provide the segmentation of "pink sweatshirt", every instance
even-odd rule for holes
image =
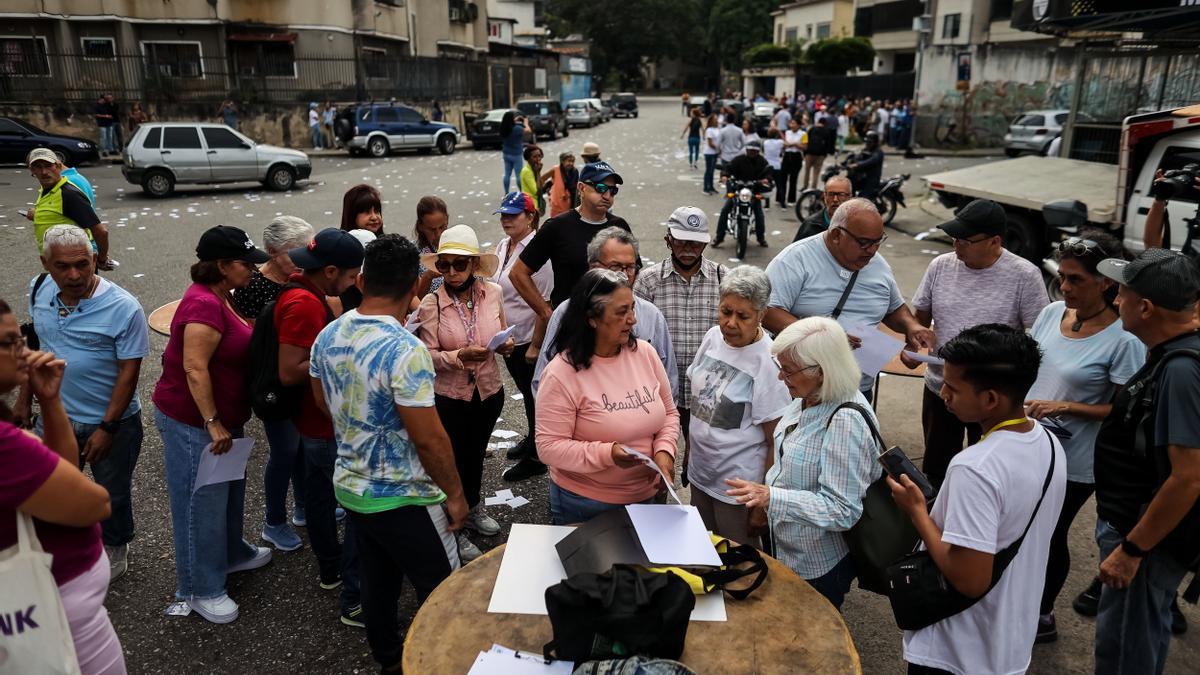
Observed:
[[[538,391],[536,440],[539,457],[549,468],[552,480],[562,488],[591,499],[612,504],[630,504],[646,500],[658,492],[658,474],[647,467],[619,468],[612,459],[612,443],[620,443],[638,452],[649,455],[661,450],[675,456],[679,426],[679,415],[673,400],[667,375],[655,350],[648,342],[637,340],[637,350],[622,348],[616,357],[593,357],[590,368],[576,371],[563,354],[557,355],[545,368]]]

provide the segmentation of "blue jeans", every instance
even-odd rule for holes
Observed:
[[[510,172],[513,181],[515,181],[517,190],[520,190],[520,173],[523,168],[523,156],[519,154],[514,155],[502,154],[504,168],[503,183],[505,194],[510,193]]]
[[[312,147],[315,149],[322,149],[323,145],[323,138],[319,124],[310,125]]]
[[[700,136],[688,136],[688,158],[689,164],[693,164],[698,161],[700,153]]]
[[[1143,558],[1129,587],[1120,590],[1103,585],[1096,622],[1095,669],[1096,674],[1139,674],[1160,673],[1164,671],[1171,635],[1171,604],[1186,573],[1186,568],[1164,551],[1154,550]],[[1102,562],[1122,543],[1122,534],[1106,521],[1097,520],[1096,537]]]
[[[360,589],[358,556],[353,520],[347,519],[345,536],[339,544],[335,510],[337,506],[332,479],[337,452],[337,443],[331,439],[318,439],[299,435],[306,468],[306,502],[307,528],[311,546],[318,562],[321,580],[327,582],[342,578],[341,604],[343,611],[359,604]]]
[[[718,155],[714,154],[704,154],[705,166],[703,184],[704,191],[715,191],[714,179],[715,167]]]
[[[289,480],[292,485],[296,508],[305,508],[305,466],[300,455],[300,436],[291,420],[263,421],[264,428],[270,450],[264,474],[265,521],[267,525],[277,526],[285,523],[287,514],[286,502]]]
[[[258,549],[243,539],[243,527],[245,479],[205,486],[193,492],[198,465],[211,439],[206,430],[179,422],[156,410],[155,423],[164,444],[164,466],[171,510],[177,581],[176,598],[180,600],[216,598],[224,593],[227,567],[252,558]],[[235,439],[243,436],[241,428],[228,430]]]
[[[560,487],[551,479],[549,499],[553,525],[568,525],[586,522],[598,515],[608,511],[624,508],[625,504],[612,504],[595,500],[582,496]],[[655,500],[651,498],[638,503],[651,504]]]
[[[117,152],[115,141],[115,137],[114,126],[110,125],[108,126],[99,126],[99,145],[102,152]]]
[[[848,555],[840,561],[827,573],[817,578],[806,580],[812,587],[828,599],[835,608],[840,609],[846,595],[849,591],[853,581],[857,576],[857,570],[851,557]]]

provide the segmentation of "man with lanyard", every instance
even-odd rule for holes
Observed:
[[[61,175],[59,159],[52,149],[38,148],[28,154],[27,163],[32,175],[41,186],[34,209],[26,213],[26,217],[34,223],[34,233],[39,255],[41,255],[43,236],[50,227],[60,224],[72,224],[84,229],[92,240],[97,254],[96,267],[101,270],[112,270],[114,266],[108,257],[108,230],[97,215],[86,195]]]
[[[535,328],[535,337],[525,356],[532,363],[536,358],[541,345],[536,336],[542,334],[554,308],[568,298],[576,283],[589,268],[587,257],[588,245],[596,234],[609,227],[618,227],[628,232],[632,231],[624,219],[609,213],[623,179],[606,161],[586,164],[579,173],[577,186],[580,202],[579,207],[545,221],[525,247],[512,267],[509,277],[513,286],[528,305],[536,313],[541,325]],[[549,303],[544,299],[531,276],[549,262],[553,264],[554,284]]]
[[[756,139],[745,144],[745,153],[733,159],[725,168],[731,179],[744,183],[754,183],[752,190],[757,194],[766,190],[770,183],[772,172],[771,166],[762,155],[762,143]],[[761,199],[751,199],[755,221],[755,234],[760,247],[768,247],[765,238],[765,218]],[[726,233],[729,214],[733,210],[736,198],[736,194],[733,198],[727,198],[720,214],[714,247],[719,247],[723,241]]]
[[[828,316],[838,321],[847,331],[853,347],[858,348],[862,331],[875,330],[880,322],[905,337],[909,349],[932,348],[935,338],[934,332],[919,323],[905,303],[891,268],[877,251],[888,236],[884,234],[882,219],[874,205],[868,200],[856,198],[845,202],[834,213],[828,230],[819,237],[812,237],[789,245],[767,265],[766,271],[771,281],[771,293],[763,323],[764,328],[776,335],[787,326],[805,316]],[[871,401],[874,378],[863,374],[859,389]]]
[[[654,303],[665,318],[678,366],[679,396],[676,401],[683,438],[687,439],[690,416],[690,381],[686,374],[707,331],[717,323],[720,300],[720,283],[729,270],[724,266],[703,256],[704,250],[710,239],[707,216],[701,208],[690,206],[676,208],[668,219],[666,241],[670,258],[648,266],[638,274],[633,289],[637,297]],[[686,487],[686,453],[683,478]]]
[[[853,156],[848,166],[856,195],[870,199],[874,197],[878,191],[880,186],[884,159],[884,154],[880,147],[879,135],[869,131],[865,137],[863,150]]]
[[[822,198],[825,207],[804,221],[797,231],[794,242],[826,231],[829,227],[832,216],[840,205],[853,196],[851,181],[843,175],[835,175],[825,182]]]
[[[1108,259],[1099,263],[1097,271],[1120,284],[1116,301],[1123,326],[1149,348],[1147,363],[1118,393],[1097,437],[1095,460],[1097,515],[1096,537],[1100,550],[1099,578],[1103,582],[1096,625],[1095,660],[1097,673],[1162,673],[1165,667],[1172,620],[1170,607],[1188,570],[1195,571],[1200,557],[1200,329],[1195,317],[1200,280],[1195,264],[1180,252],[1149,248],[1132,261]]]

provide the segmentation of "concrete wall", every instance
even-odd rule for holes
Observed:
[[[966,132],[967,144],[979,147],[997,147],[1003,144],[1003,136],[1012,118],[1023,111],[1042,108],[1069,108],[1074,79],[1075,53],[1070,49],[1058,47],[1050,40],[1015,45],[993,44],[964,47],[933,47],[926,50],[919,86],[922,122],[917,126],[921,144],[934,145],[933,132],[938,115],[951,115]],[[956,91],[958,54],[965,51],[972,53],[972,69],[969,91]]]

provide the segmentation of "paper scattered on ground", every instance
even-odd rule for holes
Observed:
[[[513,400],[523,400],[524,396],[523,394],[519,393],[515,394],[510,397]]]
[[[492,431],[492,436],[494,436],[503,439],[515,438],[519,435],[517,432],[509,430],[503,429],[496,429]]]
[[[495,506],[506,505],[514,509],[521,507],[530,503],[528,499],[522,496],[514,495],[510,489],[498,490],[495,496],[485,497],[484,502],[485,506]]]

